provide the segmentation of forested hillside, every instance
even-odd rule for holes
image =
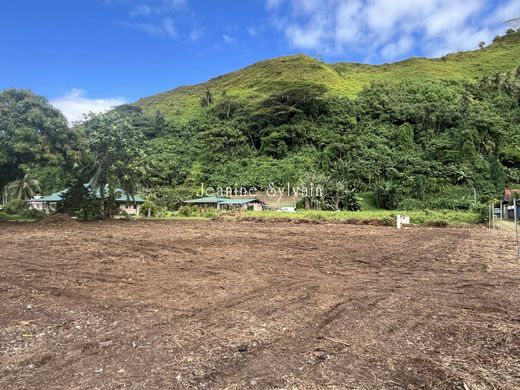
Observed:
[[[399,62],[381,65],[371,65],[351,63],[341,63],[328,64],[304,55],[275,58],[259,62],[238,71],[227,74],[197,85],[180,87],[173,90],[139,100],[136,104],[151,114],[159,109],[169,120],[186,120],[200,115],[199,99],[202,93],[208,88],[217,96],[224,93],[233,98],[261,99],[274,86],[281,82],[305,82],[314,83],[325,86],[327,96],[345,96],[353,99],[370,82],[385,80],[397,82],[406,80],[417,81],[426,79],[437,80],[459,80],[472,81],[479,77],[510,70],[520,63],[520,34],[511,33],[497,38],[492,44],[479,50],[448,54],[438,59],[414,58]]]
[[[63,128],[64,120],[52,110],[60,131],[39,138],[29,133],[35,117],[19,112],[11,115],[8,105],[16,106],[16,90],[2,93],[3,125],[0,135],[9,141],[0,162],[6,180],[14,180],[27,173],[42,181],[45,192],[58,189],[74,176],[78,180],[87,180],[102,168],[107,180],[137,189],[162,207],[176,208],[181,200],[193,196],[201,183],[213,186],[240,186],[266,188],[271,184],[283,186],[302,183],[321,183],[335,193],[345,195],[323,208],[350,208],[350,194],[372,191],[380,208],[466,209],[472,207],[474,187],[481,202],[499,196],[504,186],[520,184],[520,32],[510,32],[479,51],[452,54],[439,59],[412,59],[398,63],[378,66],[341,63],[326,64],[305,56],[286,57],[265,61],[197,86],[183,87],[124,106],[104,115],[91,116],[72,130]],[[47,149],[35,148],[32,143],[42,143]],[[119,164],[112,171],[107,162]],[[65,135],[72,141],[63,145]],[[50,178],[48,172],[60,171]],[[39,115],[47,115],[44,108]]]

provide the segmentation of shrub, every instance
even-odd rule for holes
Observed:
[[[448,226],[448,222],[444,220],[430,220],[432,221],[427,221],[425,224],[425,226],[436,227],[441,227],[443,228]]]
[[[45,212],[39,210],[27,208],[20,213],[20,215],[28,219],[32,219],[39,220],[43,219],[47,216]]]
[[[201,216],[205,218],[213,218],[217,215],[217,211],[212,209],[207,209],[202,212]]]
[[[478,222],[481,223],[487,222],[489,218],[489,209],[487,205],[481,204],[475,204],[477,205],[473,205],[470,207],[470,211],[477,214],[478,216]]]
[[[178,210],[178,215],[181,216],[187,217],[191,216],[194,212],[194,211],[192,207],[183,205]]]
[[[148,199],[142,204],[142,205],[140,209],[140,214],[144,216],[148,216],[148,209],[150,209],[150,215],[154,217],[158,217],[160,213],[160,210],[158,206],[152,201]]]
[[[399,203],[398,198],[398,194],[397,187],[393,183],[389,182],[384,183],[380,184],[375,187],[374,196],[377,207],[388,210],[392,210],[397,208]]]
[[[385,226],[395,226],[396,224],[396,217],[394,216],[387,216],[383,218],[382,219],[382,225]]]
[[[25,211],[29,209],[28,205],[26,201],[21,199],[14,199],[4,204],[2,210],[7,214],[13,215],[17,214],[21,214]]]

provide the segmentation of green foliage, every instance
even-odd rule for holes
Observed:
[[[167,120],[186,122],[202,116],[208,108],[201,108],[200,98],[210,89],[213,100],[218,100],[223,94],[234,101],[251,101],[263,99],[270,91],[278,90],[278,86],[284,83],[301,82],[318,84],[327,88],[327,95],[331,97],[340,97],[347,96],[353,100],[370,82],[386,80],[397,82],[403,81],[440,80],[448,79],[460,81],[471,81],[478,77],[509,70],[517,66],[520,55],[520,32],[511,31],[508,35],[496,38],[493,43],[480,50],[449,54],[442,59],[413,58],[395,63],[380,65],[371,65],[343,62],[331,64],[326,64],[304,55],[275,58],[259,62],[238,71],[221,76],[199,85],[182,87],[140,100],[137,104],[149,113],[160,111],[164,114]]]
[[[329,211],[307,210],[298,210],[297,212],[287,213],[272,211],[253,212],[249,211],[240,215],[239,218],[248,218],[285,219],[303,221],[321,221],[326,222],[331,221],[341,223],[360,223],[374,224],[386,226],[396,226],[396,214],[398,214],[410,216],[411,224],[424,224],[431,223],[436,224],[436,221],[444,221],[449,226],[453,226],[465,224],[476,224],[481,222],[478,214],[466,211],[441,210],[405,211],[372,210],[364,211]],[[223,218],[235,218],[231,214]]]
[[[185,218],[189,217],[194,218],[213,218],[221,213],[217,209],[201,208],[195,206],[191,206],[183,205],[179,209],[176,215],[178,217],[183,217]]]
[[[71,181],[68,191],[63,196],[63,200],[58,205],[58,212],[65,213],[78,217],[85,221],[101,218],[99,207],[99,201],[85,185],[80,174],[76,179]]]
[[[41,191],[38,181],[32,178],[26,173],[22,178],[14,181],[7,186],[7,193],[9,197],[20,199],[27,200],[32,198]]]
[[[354,190],[350,188],[345,182],[333,179],[327,176],[322,175],[310,174],[301,185],[302,190],[301,197],[301,205],[307,210],[311,209],[320,210],[340,210],[357,211],[361,209],[360,199]]]
[[[399,194],[397,186],[391,182],[387,181],[387,182],[382,183],[375,186],[374,197],[377,207],[381,209],[392,210],[397,208],[399,204]]]
[[[440,228],[446,227],[449,225],[447,221],[443,220],[432,220],[425,223],[426,226],[435,227],[442,227]]]
[[[136,125],[136,116],[134,112],[129,115],[119,109],[105,114],[89,114],[82,125],[88,141],[88,149],[93,163],[94,171],[89,183],[90,187],[99,190],[99,214],[102,218],[111,214],[115,209],[113,199],[115,198],[114,189],[120,187],[127,193],[133,196],[137,178],[143,173],[140,165],[142,156],[142,144],[144,140],[142,128]],[[109,193],[105,194],[108,188]]]
[[[66,118],[44,98],[26,90],[8,89],[0,92],[0,190],[10,181],[23,178],[27,172],[43,166],[49,166],[58,167],[63,170],[69,169],[80,154],[80,137],[77,131],[68,128]]]
[[[24,212],[29,209],[27,202],[25,200],[17,198],[10,201],[6,203],[2,206],[2,211],[6,213],[12,215],[25,213]]]
[[[480,223],[484,223],[488,221],[489,219],[489,206],[486,204],[472,204],[474,205],[470,206],[469,210],[476,215],[477,215],[477,222]]]
[[[303,207],[329,210],[384,209],[436,209],[467,210],[473,208],[473,187],[481,201],[498,197],[505,186],[520,182],[520,68],[516,68],[520,54],[520,33],[513,32],[474,52],[450,54],[441,59],[415,59],[377,66],[341,63],[328,65],[302,55],[268,60],[197,86],[185,87],[142,100],[133,105],[123,105],[108,113],[88,116],[72,130],[67,128],[63,117],[43,100],[25,91],[5,91],[1,97],[0,140],[9,142],[0,144],[0,178],[21,179],[27,171],[39,180],[44,192],[60,189],[71,180],[88,180],[102,192],[119,186],[131,193],[137,190],[147,194],[155,216],[166,215],[182,206],[182,201],[195,196],[201,184],[213,187],[253,187],[262,191],[272,185],[284,187],[299,183],[320,182],[328,190],[320,196],[303,196]],[[113,192],[98,200],[99,215],[111,214]],[[82,168],[81,178],[74,177],[72,161]],[[36,120],[27,113],[32,111],[39,113]],[[78,192],[79,203],[87,200]],[[35,129],[39,126],[44,130],[40,135]]]
[[[144,203],[142,203],[140,210],[140,215],[147,217],[148,217],[150,212],[150,217],[155,217],[159,216],[161,210],[160,209],[157,205],[156,203],[149,199],[146,199]]]
[[[378,208],[376,202],[375,197],[375,193],[372,191],[366,191],[368,192],[363,192],[359,194],[360,202],[361,206],[361,210],[373,210]]]
[[[487,77],[475,83],[431,80],[399,82],[374,82],[363,89],[356,100],[333,97],[315,83],[288,80],[268,89],[260,83],[258,90],[264,93],[249,101],[228,94],[215,98],[203,117],[184,124],[169,124],[170,134],[150,141],[145,160],[150,162],[145,180],[163,188],[170,185],[172,189],[159,190],[168,201],[157,200],[164,208],[179,207],[182,200],[193,195],[202,182],[213,187],[241,186],[265,189],[272,183],[278,186],[297,183],[318,172],[327,179],[329,188],[346,183],[350,183],[341,196],[306,199],[302,204],[310,208],[328,209],[357,208],[360,202],[348,189],[354,187],[366,192],[374,190],[374,206],[387,209],[403,208],[468,209],[473,202],[473,187],[482,196],[497,196],[505,184],[520,181],[520,167],[515,157],[516,145],[520,143],[520,121],[519,96],[515,89],[519,72],[514,70],[495,77]],[[225,113],[217,106],[223,102],[234,107]]]
[[[30,222],[39,220],[43,219],[47,216],[44,212],[32,209],[28,209],[23,212],[19,214],[8,214],[0,210],[0,221],[11,221],[26,222]]]

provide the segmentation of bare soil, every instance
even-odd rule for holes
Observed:
[[[87,223],[59,221],[52,223],[0,223],[0,389],[172,388],[247,389],[520,389],[520,265],[514,260],[514,247],[483,228],[437,228],[415,227],[400,231],[390,227],[329,224],[264,223],[221,221],[130,222],[119,221]]]

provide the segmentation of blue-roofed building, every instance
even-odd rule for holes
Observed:
[[[183,202],[189,205],[193,205],[204,208],[215,208],[221,210],[234,210],[239,209],[257,211],[262,211],[267,205],[263,202],[255,198],[223,198],[211,196],[212,197],[205,197],[187,200]]]
[[[116,196],[115,201],[116,205],[120,208],[120,210],[128,214],[137,215],[140,213],[140,207],[145,200],[141,197],[136,195],[132,196],[120,188],[116,188],[115,191]],[[39,210],[49,213],[56,211],[58,203],[62,201],[69,188],[56,192],[46,196],[38,196],[28,201],[30,207]],[[99,189],[93,190],[91,188],[91,193],[97,198],[101,197]],[[106,196],[108,196],[108,188],[105,192]],[[85,184],[85,188],[89,188],[88,184]]]

